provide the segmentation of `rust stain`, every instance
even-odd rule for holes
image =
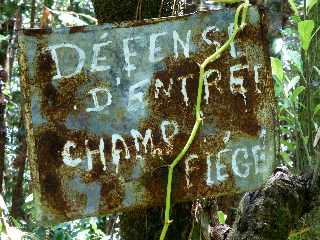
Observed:
[[[24,29],[20,30],[22,31],[24,35],[29,36],[36,36],[40,37],[44,35],[52,33],[54,31],[50,28],[47,28],[43,29]]]
[[[47,45],[40,42],[38,45],[37,67],[36,70],[37,74],[35,78],[35,85],[41,89],[43,97],[41,103],[41,110],[43,115],[47,117],[49,121],[55,122],[59,122],[64,121],[67,115],[71,112],[73,107],[77,102],[76,95],[76,91],[79,86],[84,83],[89,79],[87,75],[82,72],[76,76],[66,79],[62,79],[57,88],[53,86],[52,81],[53,76],[55,75],[56,67],[49,50],[47,50]]]
[[[71,27],[69,31],[69,33],[70,33],[85,32],[86,30],[85,26],[73,26],[75,27]]]
[[[67,203],[63,197],[63,189],[61,185],[60,177],[57,171],[63,163],[61,158],[57,157],[57,153],[63,148],[64,143],[63,139],[54,132],[48,132],[43,134],[37,139],[36,143],[38,147],[38,159],[43,156],[47,156],[46,161],[41,160],[37,163],[40,175],[39,177],[41,189],[41,195],[45,199],[41,199],[47,202],[50,207],[56,211],[61,213],[65,216],[66,207]]]

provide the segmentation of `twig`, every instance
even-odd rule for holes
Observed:
[[[135,15],[136,20],[141,20],[142,18],[142,1],[144,0],[138,0],[136,11],[136,17]]]
[[[175,14],[176,0],[174,0],[172,10],[172,14],[170,15],[177,15]]]
[[[161,3],[159,11],[159,19],[161,17],[162,13],[163,6],[164,4],[164,0],[161,0]]]
[[[35,16],[36,8],[35,4],[36,6],[36,1],[34,0],[32,0],[31,5],[31,9],[30,24],[30,28],[34,28],[35,22]]]

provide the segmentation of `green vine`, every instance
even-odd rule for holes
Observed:
[[[194,126],[187,142],[183,148],[174,160],[168,167],[168,174],[166,194],[165,211],[165,216],[164,223],[160,237],[160,240],[164,240],[168,229],[171,222],[170,217],[171,199],[172,181],[174,169],[175,167],[185,155],[192,144],[199,129],[200,125],[202,121],[201,114],[201,103],[205,72],[205,69],[208,64],[217,60],[221,56],[224,51],[228,49],[238,33],[245,27],[248,8],[250,4],[248,0],[211,0],[214,2],[225,3],[227,4],[243,2],[237,9],[235,14],[234,23],[233,33],[232,34],[222,47],[217,49],[216,52],[204,60],[204,61],[200,66],[199,84],[198,87],[196,107],[196,120]],[[239,26],[239,17],[242,10],[241,21]]]

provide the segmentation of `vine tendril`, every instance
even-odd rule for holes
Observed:
[[[168,173],[166,193],[165,211],[165,215],[164,224],[160,236],[160,240],[164,240],[170,224],[172,221],[170,219],[171,199],[172,183],[174,168],[186,154],[193,142],[199,129],[202,122],[201,113],[201,103],[205,73],[205,69],[208,64],[213,62],[220,58],[223,52],[227,50],[230,46],[239,32],[243,30],[246,25],[247,12],[250,4],[248,0],[214,0],[211,2],[230,4],[244,2],[237,7],[234,19],[233,32],[227,41],[210,56],[204,60],[200,67],[199,83],[198,88],[197,94],[196,109],[196,120],[191,133],[188,139],[186,144],[174,160],[168,167]],[[241,13],[241,21],[239,25],[239,17]]]

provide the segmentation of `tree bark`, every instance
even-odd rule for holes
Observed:
[[[35,20],[36,8],[36,1],[34,0],[32,0],[31,4],[31,8],[30,23],[30,28],[34,28],[35,24]]]
[[[206,234],[205,240],[275,240],[287,240],[289,235],[304,214],[316,207],[319,202],[319,177],[313,184],[313,174],[306,174],[302,176],[294,176],[285,168],[278,168],[267,182],[257,191],[246,193],[239,204],[237,216],[232,228],[227,225],[222,225],[218,223],[216,216],[208,209],[199,213],[197,218],[202,229]]]
[[[5,69],[8,75],[7,74],[7,79],[10,80],[11,78],[13,66],[17,45],[18,34],[17,31],[21,29],[22,23],[22,18],[20,10],[18,9],[15,14],[14,20],[13,21],[14,23],[12,31],[11,31],[9,44],[7,50],[5,66]]]
[[[313,191],[311,182],[313,177],[309,176],[294,176],[285,168],[279,168],[267,182],[258,190],[254,192],[246,194],[240,202],[239,207],[238,215],[232,230],[228,236],[228,239],[235,240],[249,239],[254,240],[262,239],[267,240],[271,239],[284,240],[288,239],[289,233],[293,230],[295,225],[305,212],[309,210],[309,207],[312,201]]]
[[[15,185],[13,189],[12,196],[12,205],[11,209],[12,215],[15,219],[22,218],[24,217],[24,213],[22,208],[24,201],[23,189],[23,185],[24,177],[23,179],[25,168],[26,159],[27,153],[27,149],[25,140],[24,139],[21,143],[17,156],[14,162],[14,167],[18,170],[17,174],[14,178],[14,181]]]
[[[0,191],[1,195],[3,191],[3,186],[2,188],[3,183],[5,168],[5,152],[6,136],[5,117],[5,112],[6,104],[5,97],[3,94],[2,90],[4,86],[1,82],[5,82],[6,78],[6,71],[0,66]]]
[[[17,10],[14,19],[10,20],[14,24],[8,24],[13,26],[13,28],[9,30],[8,34],[10,35],[9,43],[6,50],[6,54],[3,59],[0,59],[0,193],[4,192],[3,191],[3,183],[5,167],[5,155],[6,133],[5,115],[6,105],[6,99],[3,93],[4,84],[9,81],[10,81],[15,52],[16,51],[17,35],[17,30],[21,28],[21,15],[19,10]]]

